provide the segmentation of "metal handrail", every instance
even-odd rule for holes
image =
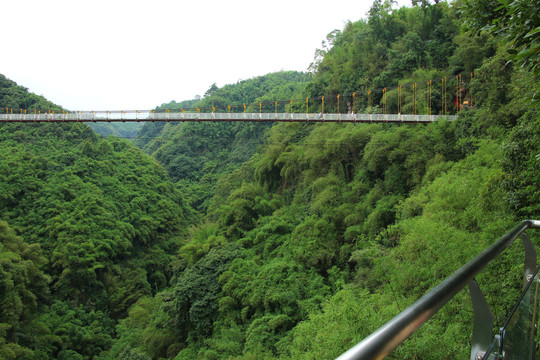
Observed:
[[[359,343],[340,356],[335,360],[356,360],[383,359],[406,339],[470,282],[474,279],[476,275],[494,259],[528,228],[540,229],[540,220],[524,220],[482,252],[410,306]]]
[[[132,121],[136,122],[147,121],[220,121],[227,122],[231,121],[268,122],[341,122],[346,123],[369,122],[407,123],[410,124],[435,122],[439,120],[454,121],[457,115],[431,115],[389,114],[364,114],[314,113],[268,113],[264,112],[254,113],[232,113],[228,112],[222,113],[161,112],[130,110],[131,111],[86,111],[51,113],[0,114],[0,123],[9,122],[119,122]]]

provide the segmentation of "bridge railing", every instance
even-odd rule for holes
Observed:
[[[57,113],[0,114],[0,122],[101,122],[138,121],[234,121],[267,122],[279,121],[284,122],[383,122],[418,123],[434,122],[439,119],[454,120],[456,115],[421,115],[399,114],[356,114],[318,113],[218,113],[169,112],[137,111],[84,111]]]
[[[518,346],[527,346],[527,354],[532,354],[531,347],[534,343],[538,305],[538,284],[537,253],[524,230],[530,229],[540,229],[540,220],[524,220],[466,264],[406,309],[359,343],[340,356],[335,360],[359,360],[382,359],[389,354],[423,324],[462,289],[468,284],[474,311],[474,320],[472,340],[471,360],[492,359],[516,359],[532,359],[532,357],[524,357],[520,354],[512,355],[511,351],[505,351],[505,342],[511,348]],[[519,237],[522,238],[525,249],[524,274],[524,292],[499,335],[493,341],[493,316],[475,279],[476,275]],[[509,335],[508,325],[512,325],[512,334]],[[513,326],[521,321],[525,326]],[[524,341],[524,344],[517,341]]]

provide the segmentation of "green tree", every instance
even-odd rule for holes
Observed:
[[[48,283],[49,279],[42,270],[47,261],[43,256],[39,245],[35,244],[30,245],[22,241],[4,221],[0,221],[0,301],[3,305],[0,311],[0,356],[4,359],[30,358],[39,353],[34,351],[46,339],[47,329],[37,330],[41,325],[36,317],[49,295]]]
[[[464,0],[461,10],[465,17],[467,26],[477,31],[486,30],[503,37],[507,39],[509,43],[509,52],[513,61],[518,65],[532,72],[538,80],[540,76],[540,20],[536,14],[540,11],[540,6],[537,1],[531,0],[510,1],[498,0],[490,0],[476,1]],[[538,92],[538,87],[536,87],[535,101],[537,100]]]

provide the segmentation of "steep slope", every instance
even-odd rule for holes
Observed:
[[[153,155],[167,170],[171,178],[181,190],[191,206],[202,213],[206,212],[210,200],[214,193],[217,179],[223,175],[229,173],[251,157],[263,140],[264,133],[272,124],[216,123],[162,123],[147,123],[139,134],[136,143],[146,152]],[[206,111],[211,111],[212,106],[222,112],[228,111],[227,105],[236,106],[231,111],[244,111],[243,104],[249,105],[248,111],[259,111],[258,102],[269,102],[263,111],[275,111],[274,99],[291,99],[300,95],[311,76],[296,72],[279,72],[246,80],[219,88],[214,84],[201,99],[160,105],[155,111],[188,109]],[[278,111],[283,111],[285,104],[279,104]]]
[[[62,111],[61,107],[49,101],[41,96],[28,92],[28,89],[18,85],[13,81],[0,74],[0,112],[3,113],[10,111],[18,112],[22,110],[32,111],[37,110],[46,111],[44,110]]]
[[[36,244],[30,245],[22,241],[21,237],[17,237],[4,221],[0,221],[0,290],[0,302],[2,306],[0,313],[0,357],[4,359],[29,358],[34,354],[30,348],[32,341],[42,343],[48,340],[44,334],[37,334],[31,339],[23,337],[20,342],[16,340],[22,334],[28,334],[35,333],[35,328],[40,326],[37,315],[42,309],[49,296],[48,279],[42,269],[47,260],[42,256],[40,247]]]
[[[213,86],[203,99],[163,105],[165,109],[232,105],[253,102],[271,101],[304,91],[300,97],[358,91],[354,110],[398,111],[398,84],[424,84],[414,96],[408,87],[402,97],[403,112],[443,113],[446,100],[452,113],[461,110],[457,121],[427,124],[279,124],[268,129],[161,123],[146,126],[138,144],[166,165],[177,185],[169,183],[166,172],[153,160],[119,139],[100,139],[87,126],[44,126],[3,125],[0,129],[0,272],[6,280],[0,283],[0,301],[14,305],[0,312],[0,354],[6,358],[209,359],[333,359],[398,313],[523,218],[538,217],[540,208],[540,108],[530,100],[538,86],[538,77],[509,61],[506,43],[492,34],[459,32],[463,20],[457,15],[462,3],[420,2],[413,8],[392,10],[390,1],[375,0],[368,19],[346,25],[345,30],[329,34],[329,46],[317,52],[312,81],[279,82],[287,95],[272,94],[251,100],[239,90],[252,88],[255,93],[271,76],[231,85],[230,94],[237,94],[218,103],[220,90]],[[473,312],[466,292],[461,293],[389,358],[455,359],[468,357]],[[500,325],[520,292],[523,250],[515,245],[477,278]],[[426,81],[447,76],[451,79],[466,71],[474,73],[446,93],[442,82],[429,93]],[[196,220],[190,221],[183,194],[200,210]],[[466,106],[460,96],[466,93],[475,106]],[[540,245],[540,234],[531,231],[533,244]],[[384,99],[380,86],[388,86]]]
[[[12,315],[1,328],[0,337],[4,358],[17,358],[24,353],[30,358],[88,358],[96,356],[111,345],[115,321],[125,315],[128,307],[144,296],[149,296],[166,287],[172,275],[171,257],[179,247],[190,212],[162,168],[155,161],[127,142],[116,138],[102,139],[85,124],[0,124],[0,216],[3,238],[0,253],[4,260],[2,268],[10,274],[4,283],[8,292],[2,292],[3,304],[13,303]],[[9,94],[18,105],[25,102],[32,108],[46,105],[59,109],[42,98],[28,93],[10,81],[6,81],[1,94]]]
[[[97,123],[89,122],[88,125],[97,133],[104,136],[115,136],[123,138],[131,139],[135,139],[137,134],[143,126],[143,124],[137,122],[115,123]]]
[[[315,73],[305,92],[312,96],[418,82],[477,70],[466,89],[475,96],[475,109],[463,106],[457,121],[417,125],[278,124],[268,131],[268,137],[251,159],[225,176],[220,177],[204,221],[190,230],[190,242],[179,250],[179,263],[183,270],[170,289],[134,304],[127,319],[118,326],[122,335],[111,350],[111,359],[116,354],[184,359],[332,359],[383,324],[487,246],[523,217],[537,216],[540,163],[536,158],[540,148],[539,109],[525,100],[536,87],[531,74],[510,65],[504,43],[490,34],[461,33],[455,4],[421,2],[413,8],[391,11],[390,2],[375,1],[368,20],[348,24],[343,32],[331,32],[329,48],[317,52],[322,56],[314,62]],[[473,310],[464,291],[390,358],[454,359],[468,357]],[[500,325],[519,293],[522,250],[516,245],[478,278]],[[417,95],[403,94],[403,111],[428,112],[429,94],[425,89]],[[381,90],[358,100],[355,110],[383,111],[384,102]],[[432,89],[433,113],[443,113],[444,86]],[[448,93],[446,101],[456,112],[462,104],[459,93]],[[397,88],[389,89],[388,109],[397,110]],[[534,244],[540,244],[540,236],[533,234]]]

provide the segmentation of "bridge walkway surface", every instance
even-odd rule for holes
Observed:
[[[134,111],[84,111],[56,113],[22,113],[0,114],[0,123],[28,123],[51,122],[143,122],[166,121],[176,122],[180,121],[221,122],[334,122],[352,123],[371,122],[396,123],[425,123],[434,122],[440,119],[451,121],[458,117],[454,115],[422,115],[400,114],[364,114],[314,113],[210,113],[186,112],[164,112],[142,111],[132,110]]]

